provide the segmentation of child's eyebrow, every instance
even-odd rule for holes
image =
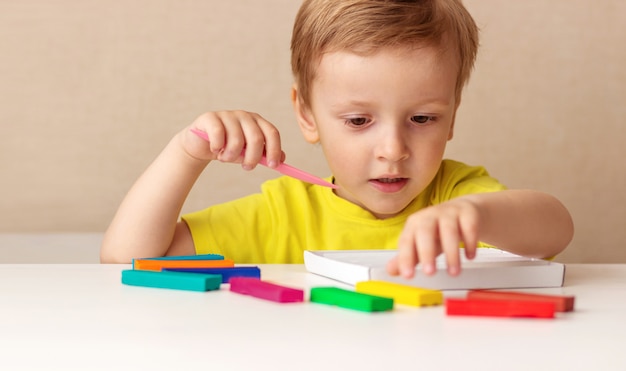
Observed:
[[[357,100],[350,99],[350,100],[336,102],[331,105],[331,107],[356,106],[354,107],[370,107],[372,104],[372,102]]]
[[[418,105],[421,107],[426,107],[430,110],[440,111],[448,109],[454,106],[454,99],[450,99],[446,100],[442,99],[434,99],[430,100],[427,100],[419,102]]]
[[[421,96],[416,96],[414,102],[415,104],[420,105],[427,106],[425,105],[432,106],[439,106],[443,108],[446,108],[452,105],[454,105],[455,97],[454,95],[442,94],[433,94],[425,93]]]
[[[424,99],[417,98],[409,105],[417,107],[426,107],[430,110],[445,110],[454,105],[454,99],[435,97]],[[334,102],[329,105],[330,109],[342,109],[346,107],[368,108],[380,105],[380,102],[376,101],[371,101],[350,99]]]

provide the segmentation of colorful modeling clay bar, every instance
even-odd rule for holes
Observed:
[[[378,296],[366,294],[334,287],[317,287],[310,290],[310,302],[332,305],[344,308],[368,312],[388,311],[393,309],[394,301],[392,298]]]
[[[222,283],[229,283],[230,279],[237,277],[246,277],[260,279],[261,275],[260,269],[255,266],[238,266],[236,267],[203,268],[165,268],[161,271],[170,272],[192,273],[205,274],[221,275],[222,279]]]
[[[168,261],[175,260],[224,260],[224,256],[217,254],[199,254],[197,255],[170,256],[158,257],[139,259],[140,260],[170,260]]]
[[[499,317],[524,317],[547,318],[555,318],[555,312],[573,311],[574,305],[574,296],[541,295],[525,293],[502,291],[476,290],[472,290],[468,292],[467,299],[456,299],[452,298],[446,299],[446,314],[451,315],[498,316]]]
[[[303,290],[288,287],[275,284],[255,278],[245,277],[234,277],[230,279],[230,291],[237,293],[251,296],[262,299],[281,303],[302,302],[304,301],[304,294]]]
[[[218,259],[213,256],[207,259],[198,259],[200,258],[186,259],[179,258],[173,259],[133,259],[133,269],[138,270],[146,270],[159,271],[166,268],[206,268],[229,267],[234,267],[234,261],[222,258]]]
[[[124,270],[122,273],[122,283],[127,285],[147,287],[173,289],[195,291],[207,291],[219,289],[223,278],[219,275],[197,274],[174,272],[161,272],[145,270]]]
[[[441,291],[421,288],[395,283],[383,281],[371,280],[359,282],[355,285],[355,291],[366,294],[385,297],[393,298],[395,303],[414,306],[442,305],[443,301],[443,294]]]
[[[561,296],[555,295],[535,294],[519,292],[505,291],[477,290],[470,290],[467,295],[467,299],[474,300],[513,300],[532,301],[551,302],[555,304],[555,311],[560,312],[566,312],[573,311],[575,298],[574,296]]]

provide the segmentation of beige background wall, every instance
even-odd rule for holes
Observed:
[[[244,109],[259,112],[280,127],[289,162],[320,175],[329,174],[319,149],[306,144],[297,130],[289,99],[290,84],[289,47],[291,25],[300,1],[288,0],[172,1],[0,0],[0,233],[57,232],[103,232],[127,189],[173,135],[205,110]],[[482,46],[478,63],[458,115],[456,135],[446,155],[473,164],[482,164],[509,187],[532,187],[555,194],[563,200],[575,217],[576,235],[572,244],[557,260],[564,262],[626,262],[626,200],[625,131],[626,101],[626,2],[619,0],[532,0],[520,1],[474,0],[465,2],[482,29]],[[256,191],[260,183],[275,174],[263,168],[247,174],[235,165],[212,164],[195,188],[184,209],[189,211]]]

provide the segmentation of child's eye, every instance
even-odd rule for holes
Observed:
[[[347,125],[354,126],[362,126],[367,124],[368,122],[369,124],[369,119],[365,117],[356,117],[354,118],[349,118],[345,121]]]
[[[414,123],[422,124],[426,123],[431,120],[435,121],[435,117],[434,116],[420,115],[415,115],[411,117],[411,121],[416,122]]]

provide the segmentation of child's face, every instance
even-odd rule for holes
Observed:
[[[320,142],[339,189],[335,191],[337,195],[366,209],[380,219],[397,215],[431,182],[439,168],[447,141],[452,138],[454,118],[456,110],[455,89],[457,70],[455,59],[430,47],[418,48],[396,48],[384,49],[370,56],[362,56],[347,52],[328,53],[323,56],[311,87],[310,110],[296,106],[302,131],[309,142]]]

